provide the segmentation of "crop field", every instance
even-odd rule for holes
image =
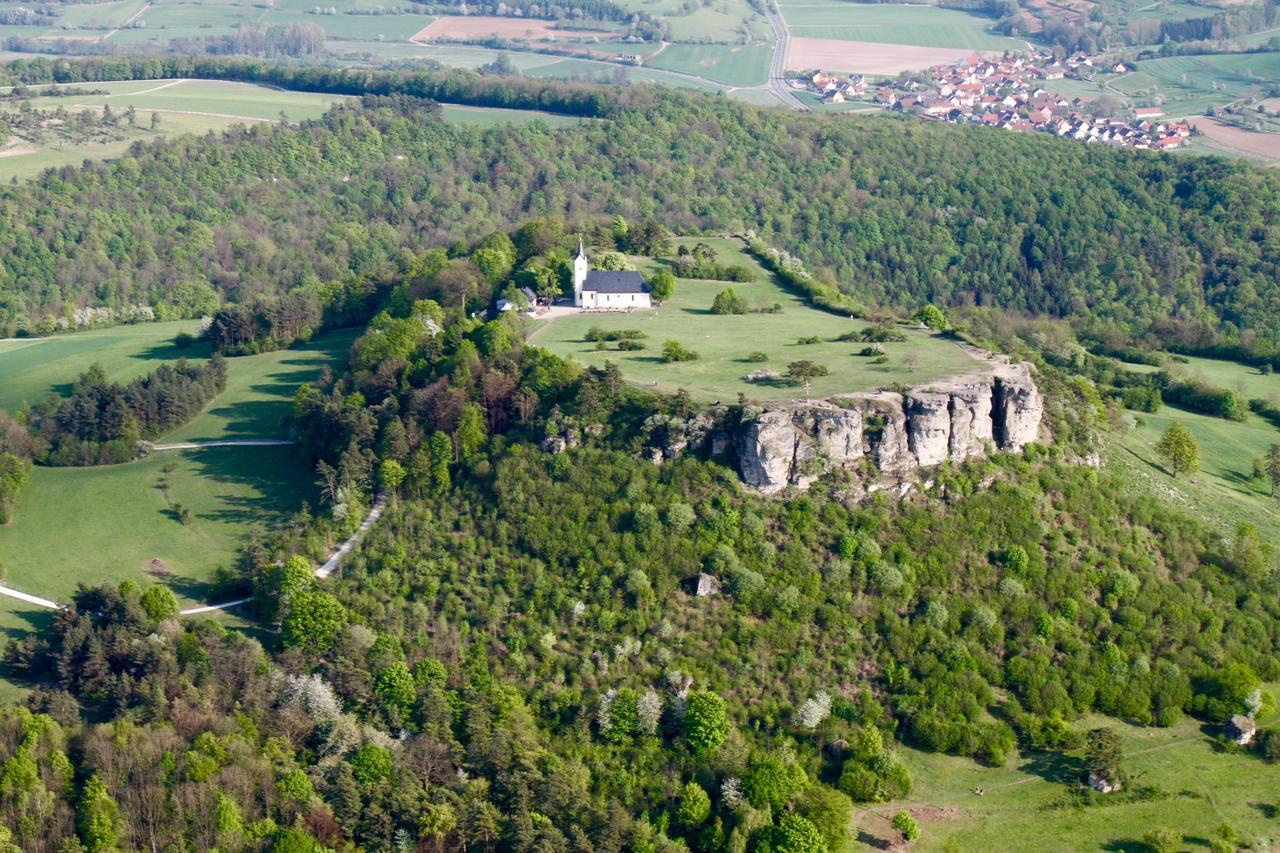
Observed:
[[[6,570],[9,584],[31,594],[57,599],[67,597],[79,580],[117,582],[130,577],[140,583],[168,582],[185,603],[204,601],[205,583],[218,567],[228,565],[256,526],[266,529],[284,522],[305,501],[316,504],[315,475],[293,447],[217,447],[185,451],[158,451],[147,458],[127,464],[87,468],[36,468],[18,503],[14,520],[0,531],[0,566]],[[316,376],[324,364],[340,365],[357,331],[327,333],[304,347],[229,360],[227,389],[189,424],[165,437],[166,442],[279,437],[298,385]],[[66,382],[98,359],[120,378],[139,374],[176,353],[156,336],[133,335],[129,340],[66,352],[43,373],[17,371],[28,387]],[[0,371],[11,358],[30,358],[18,350],[0,350]],[[43,346],[102,334],[88,333],[38,343]],[[179,504],[191,511],[190,523],[182,524],[175,509]],[[172,332],[175,324],[155,324],[154,331]]]
[[[1207,849],[1207,841],[1224,821],[1232,825],[1251,849],[1273,849],[1280,836],[1280,825],[1272,809],[1277,791],[1273,783],[1275,768],[1254,755],[1220,751],[1210,739],[1216,730],[1188,718],[1166,729],[1138,727],[1108,718],[1089,717],[1074,724],[1082,730],[1108,726],[1120,735],[1123,747],[1122,769],[1142,784],[1156,785],[1159,795],[1146,801],[1125,800],[1120,793],[1086,808],[1062,807],[1059,799],[1083,772],[1079,758],[1045,753],[1024,753],[998,768],[985,767],[967,759],[904,748],[900,754],[916,781],[909,800],[864,807],[856,820],[867,844],[886,849],[900,837],[889,828],[889,819],[902,808],[910,809],[921,824],[922,836],[911,848],[925,851],[983,849],[1010,851],[1076,850],[1148,851],[1140,838],[1153,827],[1165,827],[1183,836],[1183,849]],[[1259,720],[1262,729],[1277,726],[1275,714]]]
[[[703,239],[718,252],[717,263],[746,263],[757,270],[755,282],[741,283],[678,279],[674,298],[655,309],[625,313],[573,314],[539,324],[530,337],[532,342],[584,364],[599,366],[607,359],[619,365],[628,380],[666,392],[683,388],[699,400],[734,400],[740,392],[753,400],[797,399],[806,393],[797,385],[748,383],[742,376],[764,368],[785,374],[790,361],[808,360],[828,368],[829,376],[813,378],[810,393],[815,397],[877,388],[898,382],[914,384],[987,369],[948,340],[910,329],[907,342],[883,344],[889,362],[878,365],[858,353],[865,344],[833,341],[840,334],[865,328],[869,324],[812,308],[797,295],[782,289],[744,253],[737,241]],[[604,329],[641,329],[646,349],[638,351],[599,350],[584,337],[592,326]],[[709,309],[717,293],[731,287],[753,307],[781,303],[782,314],[712,315]],[[699,360],[667,364],[660,359],[665,340],[676,340],[700,354]],[[651,259],[633,258],[638,268],[649,274],[658,267]],[[754,364],[746,359],[754,351],[764,352],[768,360]],[[819,343],[800,344],[800,337],[819,336]],[[690,246],[699,241],[687,239],[680,241]]]
[[[1280,54],[1265,53],[1261,54],[1214,54],[1163,58],[1141,62],[1136,72],[1114,78],[1109,82],[1111,88],[1134,100],[1134,104],[1147,103],[1153,93],[1161,96],[1166,112],[1171,116],[1187,116],[1202,115],[1207,108],[1267,91],[1275,80],[1280,79]]]
[[[990,32],[995,20],[958,11],[931,6],[911,6],[832,2],[794,2],[779,6],[793,37],[832,39],[964,50],[997,51],[1026,48],[1026,42]]]
[[[759,85],[767,81],[772,52],[771,45],[742,46],[738,45],[705,45],[671,44],[655,56],[648,65],[654,67],[702,76],[728,85],[741,86]]]
[[[608,32],[556,29],[554,21],[531,18],[518,18],[479,15],[475,16],[441,16],[415,34],[411,40],[426,42],[457,39],[464,40],[494,36],[511,39],[571,41],[610,36]]]
[[[195,320],[138,324],[49,337],[0,341],[0,409],[14,411],[24,400],[33,405],[53,394],[68,392],[72,381],[94,363],[101,364],[109,380],[126,382],[151,370],[158,362],[175,360],[181,357],[206,358],[209,350],[203,344],[183,351],[171,344],[175,335],[183,331],[194,333],[199,325]]]
[[[973,51],[948,48],[913,46],[822,38],[794,37],[789,40],[786,67],[790,70],[819,68],[829,72],[854,72],[892,76],[904,71],[923,69],[935,64],[950,64],[968,57]]]

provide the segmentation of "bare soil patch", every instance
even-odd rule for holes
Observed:
[[[1251,156],[1271,160],[1280,160],[1280,134],[1262,133],[1243,129],[1212,118],[1203,117],[1192,120],[1193,126],[1218,146]]]
[[[596,37],[609,37],[613,34],[601,31],[556,30],[553,21],[536,19],[489,16],[440,16],[410,39],[415,42],[458,40],[471,40],[493,36],[510,39],[547,40],[561,40],[568,41]]]
[[[2,158],[32,154],[36,152],[35,147],[25,140],[18,137],[11,137],[0,149],[0,158]]]
[[[835,71],[895,75],[903,71],[919,70],[938,64],[950,64],[981,52],[950,48],[941,48],[802,37],[790,38],[786,67],[790,69],[820,68],[830,73]]]

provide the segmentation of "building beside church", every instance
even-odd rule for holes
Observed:
[[[574,305],[579,308],[601,310],[626,310],[652,307],[650,286],[638,271],[619,271],[591,270],[583,245],[580,240],[579,254],[574,261]]]

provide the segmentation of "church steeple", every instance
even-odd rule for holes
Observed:
[[[573,263],[574,295],[574,306],[583,307],[582,289],[590,269],[590,265],[585,253],[585,247],[582,239],[580,236],[579,252]]]

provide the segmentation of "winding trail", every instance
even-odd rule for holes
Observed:
[[[369,512],[355,532],[340,545],[314,573],[317,578],[324,579],[330,576],[381,516],[387,505],[388,497],[385,492],[379,492]],[[242,439],[162,444],[151,445],[151,451],[167,451],[236,446],[283,446],[295,444],[293,440],[273,439]],[[0,595],[48,609],[64,609],[65,605],[0,584]],[[248,597],[179,610],[179,616],[190,616],[235,608],[252,600]]]

